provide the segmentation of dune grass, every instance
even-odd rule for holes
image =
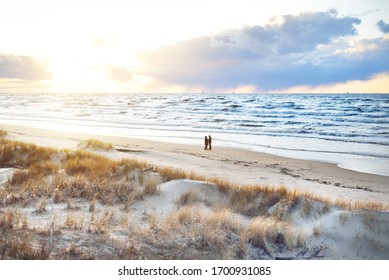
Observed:
[[[0,167],[27,167],[36,162],[40,162],[49,160],[51,155],[55,153],[57,150],[52,148],[46,147],[40,147],[33,144],[26,143],[17,141],[13,141],[4,139],[0,139]]]
[[[69,198],[83,198],[91,201],[93,197],[105,203],[128,203],[141,199],[146,195],[153,195],[158,193],[157,185],[162,182],[159,176],[151,176],[152,171],[143,171],[149,167],[146,163],[130,160],[113,161],[105,157],[82,150],[61,150],[50,148],[39,147],[35,145],[3,139],[0,148],[0,166],[17,168],[11,178],[0,191],[0,204],[23,202],[33,200],[37,197],[48,197],[58,203],[65,201]],[[128,176],[131,171],[134,176]]]
[[[48,195],[41,190],[47,188],[45,183],[36,183],[42,181],[46,176],[53,175],[57,184],[54,188],[58,199],[59,195],[58,191],[67,187],[70,197],[78,197],[83,196],[87,198],[94,192],[107,194],[107,189],[111,189],[110,193],[115,193],[118,198],[121,191],[125,200],[132,196],[137,197],[141,194],[134,194],[128,189],[121,189],[117,183],[112,184],[116,178],[121,178],[124,174],[129,180],[129,173],[134,170],[139,182],[143,187],[142,195],[151,195],[158,193],[157,185],[162,181],[167,181],[175,179],[189,179],[203,181],[216,185],[219,191],[229,195],[229,207],[243,214],[251,216],[262,214],[270,207],[282,201],[288,203],[292,208],[299,197],[323,203],[327,207],[331,204],[350,210],[368,210],[381,211],[389,209],[388,204],[371,201],[348,201],[340,199],[333,201],[305,192],[292,191],[283,186],[279,187],[259,185],[241,185],[217,178],[208,178],[202,175],[180,169],[168,167],[151,166],[146,162],[129,159],[114,161],[100,155],[80,150],[62,150],[46,147],[40,147],[33,144],[1,139],[0,156],[0,167],[13,167],[20,168],[14,174],[9,184],[18,186],[31,191],[39,190],[40,195]],[[154,180],[149,178],[143,183],[144,170],[151,170],[161,175],[163,179]],[[110,148],[111,146],[98,141],[86,140],[88,146]],[[58,173],[62,168],[69,177],[66,182],[62,182]],[[62,159],[59,163],[54,158]]]
[[[41,217],[49,214],[49,204],[62,204],[69,212],[63,224],[56,224],[53,237],[61,241],[61,237],[71,233],[91,241],[83,247],[67,241],[58,248],[52,247],[48,242],[52,229],[48,226],[41,229],[32,226],[17,213],[4,211],[0,212],[0,232],[4,233],[0,241],[0,253],[2,259],[36,259],[59,258],[75,259],[106,258],[132,258],[221,259],[260,258],[264,256],[270,257],[273,251],[301,247],[305,239],[289,221],[289,215],[297,206],[302,217],[308,217],[314,212],[313,205],[319,205],[322,213],[328,212],[330,208],[336,205],[347,210],[363,210],[382,211],[389,210],[389,205],[375,202],[353,202],[342,200],[332,201],[306,193],[290,190],[284,186],[240,185],[216,178],[210,178],[180,169],[165,167],[152,166],[145,162],[129,159],[117,161],[83,150],[67,150],[41,147],[31,144],[8,140],[3,137],[0,141],[0,167],[12,167],[16,168],[12,178],[0,188],[0,205],[5,208],[16,205],[22,208],[30,205],[32,214]],[[215,201],[213,205],[192,190],[181,194],[177,199],[177,210],[164,218],[152,213],[148,218],[148,227],[144,228],[132,223],[130,218],[117,217],[115,211],[107,210],[102,211],[101,207],[119,205],[124,213],[128,212],[136,201],[159,194],[159,184],[174,179],[189,179],[207,182],[223,197],[223,201]],[[115,242],[106,238],[112,230],[124,225],[126,229],[126,243]],[[99,246],[93,245],[95,249],[88,249],[89,244],[101,244],[109,248],[109,253],[100,253]],[[244,226],[238,217],[245,217],[249,222]],[[372,218],[366,219],[366,223],[372,224]],[[321,233],[317,230],[312,233],[318,235]],[[79,199],[85,202],[80,206]],[[201,203],[207,205],[206,211]]]
[[[79,144],[78,146],[81,148],[86,149],[103,150],[108,151],[113,149],[113,145],[110,143],[105,143],[105,142],[93,139],[87,139]]]
[[[6,137],[8,133],[6,131],[2,130],[0,130],[0,139],[3,138],[5,138]]]
[[[158,258],[165,259],[240,259],[246,254],[239,241],[244,230],[237,217],[228,209],[212,212],[205,211],[201,206],[182,206],[176,211],[171,212],[166,218],[162,218],[155,215],[150,216],[150,227],[145,229],[136,229],[130,233],[134,238],[138,238],[146,242],[147,246],[141,245],[140,248],[145,254],[153,256],[158,255]],[[150,247],[155,248],[150,252]]]
[[[302,245],[301,235],[297,233],[297,230],[289,223],[280,221],[273,217],[257,216],[250,224],[247,230],[246,237],[248,241],[255,246],[265,249],[266,251],[270,251],[269,246],[275,245],[281,247],[285,247],[289,249]]]
[[[55,189],[56,200],[64,200],[68,197],[83,197],[89,199],[92,194],[98,193],[98,199],[106,198],[104,202],[111,201],[122,202],[140,198],[144,195],[153,195],[158,193],[158,183],[175,179],[189,179],[203,181],[216,185],[219,191],[229,195],[229,206],[235,211],[250,216],[254,216],[265,213],[269,208],[281,201],[291,207],[295,205],[298,199],[302,198],[323,203],[323,209],[333,204],[348,210],[370,210],[381,211],[389,209],[389,205],[384,203],[365,201],[349,201],[341,200],[333,201],[304,192],[292,191],[283,186],[279,187],[258,185],[241,185],[217,178],[208,178],[202,175],[176,168],[152,166],[145,162],[129,159],[114,161],[100,155],[81,150],[62,150],[45,147],[40,147],[33,144],[1,139],[0,156],[0,167],[16,167],[20,169],[15,172],[6,189],[13,189],[8,186],[14,186],[18,189],[27,190],[35,195],[53,197]],[[136,180],[142,189],[129,186],[125,187],[119,183],[124,174],[128,180]],[[54,187],[49,190],[44,178],[53,175]],[[104,143],[87,140],[89,146],[110,147]],[[147,175],[154,172],[160,174],[162,178],[153,178]],[[59,175],[59,170],[64,170],[66,176]],[[65,192],[61,199],[60,190]]]
[[[139,247],[150,255],[157,254],[158,258],[167,259],[239,259],[265,258],[281,250],[290,250],[303,247],[305,237],[294,228],[290,223],[280,221],[273,217],[264,217],[260,216],[252,220],[248,226],[243,225],[239,217],[229,209],[223,209],[215,211],[207,211],[203,207],[194,205],[186,205],[172,212],[164,219],[154,215],[150,216],[150,227],[145,229],[136,229],[131,235],[142,240],[148,245]],[[149,252],[150,246],[155,251]]]

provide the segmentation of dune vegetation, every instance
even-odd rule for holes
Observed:
[[[110,143],[105,143],[105,142],[93,139],[87,139],[79,144],[78,146],[81,148],[88,149],[99,149],[107,151],[113,149],[113,145]]]
[[[291,191],[284,187],[254,185],[250,186],[237,185],[217,178],[210,178],[180,169],[156,166],[132,159],[112,160],[90,150],[113,150],[113,145],[91,140],[81,143],[78,150],[55,149],[6,139],[6,132],[0,130],[0,168],[12,169],[12,176],[0,186],[0,259],[259,259],[290,258],[321,258],[321,246],[308,246],[310,235],[321,235],[320,226],[304,232],[294,224],[291,217],[297,213],[302,218],[324,215],[334,208],[346,211],[387,211],[389,206],[383,203],[365,202],[332,201],[306,193]],[[164,206],[160,187],[166,182],[182,179],[199,181],[202,187],[178,192],[174,199],[174,208],[166,213],[149,209],[143,202],[153,198],[155,210]],[[339,218],[339,224],[347,224],[351,217],[343,213]],[[377,219],[364,215],[365,223],[374,227]],[[379,240],[371,240],[371,246],[380,246]]]

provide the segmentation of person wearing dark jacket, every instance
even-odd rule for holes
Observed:
[[[208,139],[208,140],[209,150],[213,149],[212,148],[212,138],[209,134]]]
[[[207,150],[208,148],[209,141],[206,135],[204,140],[205,144],[204,150]]]

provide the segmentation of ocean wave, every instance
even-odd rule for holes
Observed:
[[[181,95],[169,94],[116,95],[112,94],[90,94],[82,95],[70,94],[42,95],[0,94],[0,121],[24,124],[39,123],[50,124],[54,127],[58,124],[88,128],[120,131],[124,134],[135,129],[157,130],[161,128],[166,134],[170,131],[173,138],[177,131],[215,133],[232,135],[267,136],[275,138],[292,137],[301,143],[315,139],[339,143],[378,144],[388,149],[389,121],[389,96],[383,95],[285,95],[266,94],[256,95],[224,94],[185,94]]]
[[[238,109],[244,106],[237,104],[233,104],[231,105],[230,105],[220,110],[223,111],[235,111],[240,110]]]
[[[251,127],[255,128],[264,127],[264,125],[260,124],[251,124],[243,123],[238,126],[245,127]]]

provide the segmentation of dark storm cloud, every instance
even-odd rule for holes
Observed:
[[[376,73],[389,70],[389,62],[386,54],[389,50],[388,41],[382,38],[366,42],[361,42],[363,51],[352,53],[343,37],[357,34],[354,26],[360,24],[361,20],[355,17],[339,17],[335,10],[325,12],[313,13],[304,13],[297,15],[286,15],[282,17],[278,24],[270,24],[263,26],[248,26],[190,40],[178,42],[174,45],[141,52],[138,56],[143,65],[144,73],[164,82],[189,86],[201,85],[211,88],[224,88],[247,84],[254,85],[265,90],[271,90],[301,85],[316,85],[342,82],[351,79],[364,79]]]
[[[46,65],[32,58],[27,56],[5,55],[0,55],[0,78],[4,78],[26,80],[34,81],[41,80],[45,80],[52,79],[52,74],[48,70]]]
[[[389,24],[386,23],[382,20],[381,20],[377,22],[377,25],[382,32],[386,34],[389,33]]]

